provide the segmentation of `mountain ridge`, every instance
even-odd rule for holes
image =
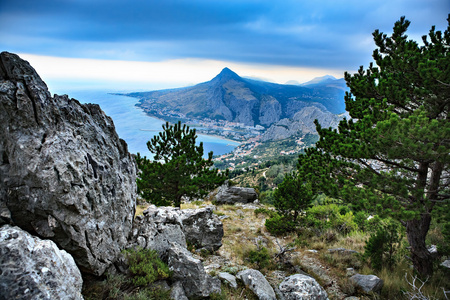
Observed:
[[[165,114],[169,114],[190,119],[210,119],[218,121],[225,121],[245,124],[247,126],[253,126],[260,125],[267,128],[272,124],[284,118],[291,118],[298,111],[305,107],[312,106],[335,113],[340,113],[344,112],[343,90],[333,87],[308,87],[285,85],[250,79],[243,78],[229,68],[225,68],[211,80],[190,87],[144,92],[129,93],[124,95],[140,99],[137,106],[143,109],[147,114],[154,115],[164,118]]]

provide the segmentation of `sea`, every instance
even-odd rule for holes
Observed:
[[[160,132],[165,121],[149,116],[143,112],[140,108],[136,107],[137,99],[130,97],[111,94],[115,91],[101,90],[81,90],[67,91],[63,92],[70,97],[76,99],[82,103],[92,103],[99,104],[102,110],[113,119],[118,135],[127,142],[130,153],[136,154],[139,152],[142,156],[153,157],[146,145],[149,140]],[[208,154],[212,150],[214,155],[222,155],[233,151],[240,143],[214,136],[202,135],[198,134],[196,139],[197,143],[203,142],[204,154],[206,158]]]

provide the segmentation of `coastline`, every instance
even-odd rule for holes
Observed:
[[[236,146],[236,147],[242,144],[243,143],[242,141],[238,141],[227,138],[224,137],[219,135],[213,134],[197,133],[197,135],[200,135],[212,137],[231,142],[231,143],[235,143],[237,145],[230,145],[232,146]],[[166,122],[173,123],[164,118],[160,116],[157,116],[146,111],[139,106],[138,105],[134,105],[143,111],[146,115],[152,118],[158,119],[158,120]],[[158,132],[157,130],[139,129],[142,131],[151,131]],[[189,125],[187,122],[186,124],[192,128],[196,128],[194,124]],[[163,129],[159,130],[162,131],[162,130]]]
[[[237,141],[223,137],[219,135],[207,134],[201,133],[197,133],[197,135],[209,136],[212,137],[227,141],[238,144],[236,146],[236,147],[242,144],[244,142],[238,141]],[[234,146],[233,144],[232,146]]]

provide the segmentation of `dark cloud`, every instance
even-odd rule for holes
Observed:
[[[404,15],[412,21],[410,36],[415,38],[427,33],[432,24],[443,30],[450,5],[449,0],[420,0],[362,1],[358,0],[338,1],[333,0],[307,1],[292,0],[284,1],[231,0],[224,1],[210,0],[170,0],[158,1],[136,0],[131,1],[53,0],[1,0],[0,5],[0,47],[9,51],[71,57],[137,60],[153,60],[190,57],[299,66],[329,67],[349,69],[368,62],[373,46],[370,42],[373,30],[378,28],[389,33],[395,21]]]

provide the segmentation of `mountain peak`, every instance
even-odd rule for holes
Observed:
[[[224,68],[223,68],[221,72],[215,77],[215,79],[224,80],[236,79],[240,79],[242,78],[230,69],[226,67]]]

